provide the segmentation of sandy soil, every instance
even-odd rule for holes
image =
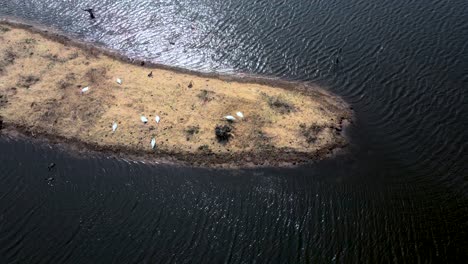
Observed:
[[[18,127],[32,134],[41,134],[116,152],[130,152],[157,157],[170,156],[180,160],[203,165],[262,163],[274,164],[319,158],[326,152],[346,144],[341,134],[342,121],[350,118],[349,108],[343,101],[319,88],[299,89],[292,87],[278,87],[260,82],[221,78],[155,67],[142,66],[127,62],[96,49],[83,47],[70,40],[60,39],[52,34],[6,23],[0,23],[0,115],[5,125]],[[217,125],[232,128],[227,140],[221,140],[214,132]],[[237,119],[231,123],[223,118],[230,114]],[[140,116],[145,116],[149,120],[146,124],[141,121]],[[243,112],[244,118],[236,116],[237,111]],[[156,144],[154,149],[150,142],[154,137]],[[159,124],[154,120],[157,115],[161,118]],[[113,133],[112,126],[115,121],[117,128]],[[88,91],[82,92],[83,87],[89,87]],[[123,81],[119,85],[117,79]]]

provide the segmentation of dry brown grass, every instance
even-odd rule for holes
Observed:
[[[313,97],[285,89],[252,83],[245,83],[209,78],[160,69],[149,69],[125,63],[94,51],[85,51],[74,46],[64,45],[23,29],[2,25],[0,31],[0,114],[6,122],[28,127],[34,131],[51,133],[67,138],[73,138],[101,146],[123,146],[147,152],[151,152],[150,139],[155,136],[159,151],[174,153],[238,153],[276,148],[307,152],[317,151],[333,142],[336,136],[332,128],[336,126],[346,111],[344,104],[324,94]],[[238,111],[244,112],[245,118],[232,122],[232,136],[226,144],[220,144],[216,138],[214,127],[228,123],[222,119],[226,115],[234,115]],[[142,114],[150,120],[147,125],[139,120]],[[111,127],[114,121],[119,124],[114,134]],[[162,118],[158,125],[154,120],[156,114]],[[81,89],[90,86],[89,92],[81,93]],[[123,80],[122,86],[116,83],[117,77]],[[149,71],[153,71],[153,78],[148,77]]]

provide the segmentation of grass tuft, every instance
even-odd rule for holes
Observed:
[[[266,94],[262,94],[266,99],[267,102],[270,107],[281,114],[287,114],[295,111],[296,110],[293,104],[288,101],[284,96],[280,95],[274,96],[270,96]]]

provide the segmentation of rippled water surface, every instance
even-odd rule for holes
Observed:
[[[346,99],[356,111],[356,120],[349,132],[352,144],[348,155],[302,168],[228,171],[184,168],[128,162],[95,155],[85,158],[72,156],[57,148],[0,137],[0,263],[240,263],[320,263],[324,262],[393,263],[464,262],[468,256],[468,17],[468,2],[463,0],[394,1],[380,0],[283,1],[211,0],[188,1],[112,0],[102,1],[8,0],[0,3],[0,17],[18,19],[55,28],[75,37],[118,50],[130,56],[202,71],[241,72],[319,83]],[[96,19],[92,20],[81,10],[90,6],[96,10]],[[46,165],[52,161],[58,165],[50,172]],[[46,181],[48,177],[56,178],[51,184]]]

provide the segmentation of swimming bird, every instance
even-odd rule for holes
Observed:
[[[122,80],[119,78],[117,78],[116,81],[120,86],[122,84]]]
[[[153,72],[151,71],[148,75],[149,78],[152,78],[153,76]]]
[[[239,111],[239,112],[236,113],[237,116],[241,118],[245,117],[244,116],[243,113]]]
[[[95,19],[94,10],[91,8],[86,9],[82,10],[85,11],[89,13],[90,14],[90,18],[93,19]]]
[[[145,116],[141,116],[140,118],[142,122],[146,124],[148,121],[148,120]]]
[[[113,132],[115,132],[118,126],[116,122],[113,122],[112,129]]]
[[[48,170],[51,171],[56,165],[56,164],[52,162],[52,164],[51,162],[48,166]]]
[[[156,141],[154,137],[153,137],[151,141],[151,148],[154,149],[156,145]]]
[[[159,123],[160,122],[160,118],[157,114],[155,118],[156,123]]]
[[[81,89],[81,93],[85,93],[85,92],[89,91],[89,87],[88,86]]]
[[[232,122],[236,120],[236,118],[234,116],[228,115],[224,117],[226,120]]]

